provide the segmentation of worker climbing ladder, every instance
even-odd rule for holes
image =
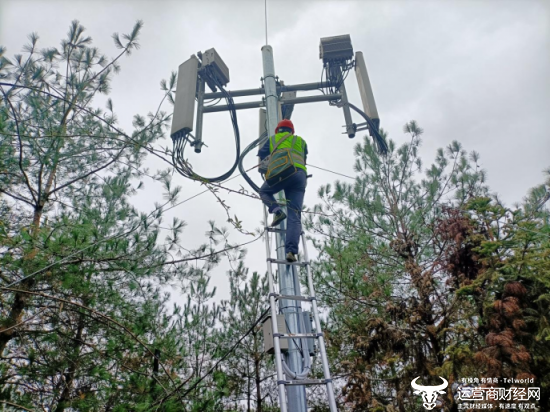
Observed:
[[[284,224],[274,228],[269,226],[267,209],[264,207],[265,239],[268,273],[269,294],[268,298],[270,306],[272,334],[279,395],[279,400],[281,412],[288,412],[286,389],[291,386],[322,385],[326,387],[328,404],[331,412],[337,412],[334,392],[334,388],[329,368],[324,337],[321,326],[307,249],[307,244],[303,231],[301,235],[302,243],[302,259],[292,263],[282,260],[271,258],[271,241],[270,237],[272,233],[279,234],[279,238],[284,245],[285,233]],[[283,312],[283,308],[291,306],[297,310],[296,316],[302,320],[300,302],[306,302],[311,304],[311,310],[313,317],[315,333],[306,333],[304,322],[287,323],[288,333],[280,333],[277,320],[278,312]],[[280,293],[276,292],[272,264],[277,264],[279,268],[279,276],[289,275],[291,271],[298,272],[298,268],[302,268],[301,273],[306,275],[309,295],[301,296],[299,284],[294,288],[296,295],[284,295],[281,285]],[[281,349],[281,339],[287,339],[289,350],[293,344],[299,346],[298,350],[302,353],[303,367],[301,372],[290,370],[286,364]],[[307,342],[310,339],[317,339],[324,379],[308,379],[307,375],[311,367]],[[277,248],[281,248],[281,244],[277,244]],[[293,279],[299,279],[296,275]]]
[[[349,35],[320,38],[319,56],[323,64],[323,78],[321,82],[287,85],[275,75],[273,48],[267,44],[261,48],[263,72],[261,88],[229,91],[225,89],[229,81],[229,69],[214,48],[193,55],[179,67],[171,133],[173,144],[172,156],[175,169],[185,177],[203,182],[218,183],[227,180],[238,167],[243,177],[257,193],[260,189],[244,170],[243,162],[246,155],[268,138],[282,118],[290,119],[295,104],[329,102],[331,106],[341,108],[344,114],[346,136],[353,138],[358,131],[368,130],[380,154],[387,154],[388,146],[379,131],[380,121],[362,52],[354,52]],[[277,228],[269,228],[266,221],[266,244],[269,278],[273,344],[276,362],[281,412],[307,412],[305,385],[326,385],[330,412],[336,412],[334,389],[329,370],[324,339],[321,328],[307,252],[307,246],[302,233],[303,261],[287,264],[284,253],[285,221]],[[228,172],[216,177],[206,177],[198,175],[189,162],[185,152],[186,147],[193,147],[196,154],[201,152],[204,145],[202,137],[203,114],[228,110],[231,118],[236,145],[236,160]],[[260,110],[260,136],[240,153],[240,135],[236,111],[253,108],[266,108]],[[308,345],[313,339],[317,340],[324,375],[324,379],[308,379],[311,363]],[[348,101],[344,82],[351,69],[355,70],[364,111]],[[311,305],[316,333],[307,330],[301,307],[302,302]],[[307,278],[309,296],[301,296],[298,268]],[[264,95],[263,100],[235,103],[233,97]],[[271,259],[271,243],[269,237],[273,232],[276,236],[277,259]],[[280,288],[276,291],[273,277],[272,264],[277,264]],[[352,121],[351,109],[360,115],[366,122],[357,124]],[[323,95],[309,95],[297,97],[296,92],[311,92],[321,91]],[[277,324],[279,311],[285,316],[281,329]],[[281,342],[287,343],[284,355],[281,351]],[[206,105],[203,103],[218,99],[216,103]],[[212,93],[206,93],[205,84],[211,89]],[[226,105],[217,104],[224,97]],[[307,326],[312,326],[309,316]]]

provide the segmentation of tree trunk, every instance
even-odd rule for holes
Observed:
[[[75,375],[78,365],[80,350],[82,343],[82,333],[84,329],[84,316],[81,314],[79,317],[78,329],[77,330],[75,346],[73,351],[73,355],[69,360],[70,363],[67,371],[64,375],[65,386],[61,395],[57,406],[54,412],[63,412],[68,405],[67,404],[70,400],[70,396],[74,380]]]
[[[247,412],[251,412],[251,400],[250,375],[250,364],[248,356],[247,357],[246,361],[247,375]]]
[[[37,193],[41,194],[35,206],[31,228],[31,233],[32,242],[34,243],[38,234],[44,207],[48,199],[48,195],[52,188],[59,163],[59,154],[63,144],[63,139],[60,139],[56,149],[53,167],[49,175],[43,193],[40,187]],[[12,328],[5,332],[5,330],[16,324],[20,323],[24,312],[29,295],[21,292],[16,292],[12,306],[4,329],[0,330],[0,353],[2,353],[11,339],[15,336],[16,328]],[[31,290],[35,284],[35,279],[31,278],[21,282],[19,288],[26,290]],[[61,124],[61,135],[66,134],[66,125],[65,123],[74,103],[74,100],[70,108],[66,112]],[[23,257],[23,261],[32,261],[38,250],[34,246],[30,252]],[[31,262],[28,266],[24,263],[23,267],[27,266],[23,272],[28,275],[32,273],[33,266]]]
[[[2,353],[9,342],[15,335],[16,329],[11,327],[21,322],[23,314],[29,295],[22,292],[15,292],[14,300],[9,315],[5,323],[5,327],[0,332],[0,353]],[[31,228],[31,236],[34,243],[40,227],[40,222],[42,215],[43,205],[37,205],[34,212],[33,221]],[[25,290],[29,290],[33,288],[35,281],[34,277],[21,282],[18,288]],[[34,247],[32,251],[23,257],[23,261],[30,261],[37,251]],[[32,264],[24,264],[27,268],[24,273],[30,274],[33,266]]]
[[[255,372],[256,394],[256,408],[257,412],[261,412],[262,410],[261,384],[260,365],[260,357],[257,352],[255,355],[254,364],[255,368]]]

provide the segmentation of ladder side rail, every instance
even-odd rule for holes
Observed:
[[[337,412],[335,397],[334,392],[334,387],[330,373],[325,343],[323,334],[318,336],[318,343],[321,356],[323,370],[327,388],[327,394],[329,402],[330,412]],[[312,302],[312,310],[315,324],[318,334],[322,331],[315,294],[313,286],[313,280],[311,272],[311,265],[308,254],[305,236],[303,231],[301,235],[302,241],[302,245],[305,261],[309,263],[306,267],[309,292],[309,295],[313,298]]]
[[[271,313],[271,319],[273,339],[275,359],[277,374],[278,387],[281,412],[287,412],[286,392],[284,383],[279,383],[285,380],[283,373],[282,360],[281,358],[282,354],[280,348],[280,341],[278,336],[277,313],[276,303],[274,295],[275,290],[271,264],[268,264],[268,280],[270,296],[269,297]],[[269,258],[271,255],[270,248],[270,232],[265,230],[265,236],[266,254]],[[264,214],[265,226],[268,226],[268,217],[267,210],[264,205]]]
[[[302,313],[303,313],[302,305],[300,300],[292,300],[295,306],[295,315],[297,318],[297,328],[295,332],[299,334],[305,332],[305,327]],[[293,276],[293,280],[295,292],[297,296],[302,296],[298,270],[298,266],[291,266],[290,270],[292,270]],[[295,344],[299,350],[301,350],[304,361],[306,356],[305,351],[307,348],[307,342],[305,346],[304,344],[305,340],[299,339]],[[305,370],[302,368],[301,372],[301,373]]]
[[[275,236],[276,241],[277,263],[279,271],[279,293],[282,295],[300,295],[299,289],[295,291],[296,281],[298,274],[295,267],[295,263],[291,264],[286,261],[285,252],[286,234],[288,220],[283,220],[278,228],[282,229]],[[301,309],[301,301],[289,299],[279,299],[279,310],[285,317],[286,327],[290,333],[299,333],[301,330],[300,325]],[[286,366],[295,374],[299,374],[303,373],[302,345],[296,340],[292,339],[288,341],[288,350],[284,357]],[[298,403],[303,403],[304,408],[307,403],[306,398],[306,393],[304,388],[292,387],[287,390],[289,402],[295,401],[297,404],[288,407],[289,411],[298,411],[302,409]],[[284,212],[288,215],[287,206],[283,205],[284,201],[283,193],[282,191],[277,194],[277,198],[280,205]],[[283,365],[283,372],[286,370],[285,365]]]
[[[305,367],[307,363],[306,358],[310,357],[308,350],[308,346],[307,339],[298,339],[298,342],[296,344],[301,350],[303,355],[302,356],[304,360],[304,367],[301,371],[303,375],[306,369],[308,369],[307,377],[312,368],[312,361],[313,360],[309,359],[309,367]],[[305,333],[305,326],[303,316],[303,310],[301,305],[301,301],[295,300],[297,301],[293,301],[296,305],[296,312],[299,320],[297,325],[297,329],[296,333],[301,334]],[[298,266],[291,266],[294,276],[294,288],[298,296],[302,296],[300,280],[298,270]],[[310,265],[306,257],[304,261],[306,265]]]

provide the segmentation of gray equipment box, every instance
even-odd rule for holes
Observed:
[[[320,43],[320,58],[325,63],[336,60],[343,61],[352,59],[354,55],[350,35],[343,35],[339,36],[321,38]]]
[[[258,136],[260,136],[267,131],[266,109],[260,107],[259,112],[259,131]]]
[[[214,48],[212,48],[205,51],[202,55],[202,66],[211,66],[218,81],[225,87],[229,81],[229,70],[228,68]]]
[[[311,312],[307,311],[303,311],[305,312],[302,312],[303,319],[304,321],[305,329],[304,333],[313,333],[313,328],[312,321]],[[313,338],[307,338],[307,345],[310,356],[314,356],[316,355],[315,346],[315,339]]]
[[[272,317],[267,317],[263,324],[264,346],[264,352],[272,354],[274,353],[274,347],[272,325]],[[278,333],[284,334],[288,333],[286,326],[285,318],[283,314],[279,314],[277,317],[277,321]],[[288,350],[288,339],[279,339],[280,347],[282,351]]]

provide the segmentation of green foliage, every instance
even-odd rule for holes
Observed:
[[[478,166],[479,155],[473,152],[468,156],[459,143],[454,141],[446,150],[438,149],[433,166],[423,169],[418,153],[422,131],[414,121],[404,126],[412,141],[397,148],[393,141],[389,142],[390,154],[380,158],[367,139],[355,148],[357,177],[354,185],[338,182],[322,187],[318,192],[323,203],[314,209],[329,217],[310,218],[307,224],[319,253],[315,274],[318,292],[329,311],[328,336],[333,363],[333,372],[345,375],[342,397],[352,410],[419,411],[424,410],[418,397],[413,396],[409,383],[418,375],[427,383],[431,376],[445,376],[451,384],[462,377],[483,376],[534,378],[541,389],[541,405],[548,404],[548,332],[550,279],[549,240],[550,229],[548,212],[540,207],[546,191],[544,185],[532,190],[523,205],[509,210],[487,195],[483,170]],[[448,390],[444,410],[452,410],[454,403],[451,386]]]
[[[225,410],[246,410],[265,411],[277,404],[277,389],[273,379],[274,367],[271,356],[264,353],[263,335],[260,323],[249,334],[224,363],[223,367],[229,383],[229,394],[224,400]],[[235,267],[229,272],[230,290],[230,299],[222,302],[222,315],[220,319],[223,325],[220,337],[224,345],[224,352],[234,342],[247,333],[250,328],[268,307],[266,297],[269,293],[266,276],[260,276],[256,271],[250,276],[242,260],[238,260]],[[241,406],[239,400],[244,401]]]
[[[478,313],[482,314],[478,331],[484,335],[486,346],[477,350],[476,359],[487,371],[495,376],[515,377],[519,379],[534,378],[541,389],[541,405],[550,402],[550,350],[547,343],[550,338],[550,238],[549,212],[536,208],[538,200],[531,198],[520,208],[508,209],[495,200],[481,198],[470,201],[466,208],[474,229],[469,237],[475,239],[478,245],[474,250],[482,267],[479,275],[470,285],[466,285],[457,290],[464,296],[474,298]],[[483,287],[483,294],[477,293]]]
[[[164,135],[169,117],[164,111],[135,116],[131,134],[120,129],[112,100],[107,100],[106,111],[93,106],[95,96],[109,93],[112,76],[120,71],[119,59],[137,48],[142,23],[138,21],[129,34],[112,36],[121,53],[112,60],[100,53],[77,20],[73,22],[60,48],[39,49],[38,35],[32,34],[22,54],[9,61],[0,48],[0,302],[0,400],[32,410],[126,411],[175,410],[220,410],[221,400],[229,394],[229,380],[219,371],[183,400],[180,395],[212,365],[220,350],[218,327],[220,308],[211,302],[216,290],[209,287],[210,271],[222,259],[214,250],[218,244],[232,249],[226,254],[233,259],[244,256],[244,250],[228,242],[228,232],[213,225],[206,243],[191,251],[182,247],[184,220],[174,218],[169,228],[161,227],[167,206],[175,203],[181,190],[171,182],[169,169],[152,174],[143,166],[147,152],[163,157],[153,144]],[[132,206],[132,196],[142,190],[144,178],[150,178],[164,189],[163,201],[146,213]],[[185,305],[168,310],[167,286],[177,286],[188,295]],[[176,74],[163,84],[163,94],[170,99]],[[164,243],[161,230],[168,234]]]
[[[255,272],[250,276],[243,262],[247,251],[229,241],[229,231],[211,222],[206,242],[192,250],[183,248],[185,221],[174,217],[169,227],[161,226],[169,205],[175,206],[181,189],[172,182],[170,169],[151,174],[144,165],[147,153],[163,158],[168,150],[157,150],[154,145],[164,134],[170,117],[163,111],[134,116],[132,133],[121,130],[111,98],[103,110],[93,106],[95,96],[109,93],[112,77],[120,71],[119,58],[139,48],[140,20],[128,34],[112,36],[119,55],[112,60],[101,54],[76,20],[59,48],[39,49],[39,36],[32,33],[23,53],[9,60],[0,46],[0,386],[0,401],[32,410],[125,411],[277,411],[277,394],[271,357],[264,354],[261,327],[250,328],[266,309],[267,279]],[[381,158],[367,138],[355,147],[357,180],[352,184],[337,182],[318,189],[322,202],[305,223],[320,254],[314,272],[316,287],[328,314],[327,333],[333,374],[342,376],[340,403],[355,410],[420,411],[424,409],[407,384],[413,377],[445,375],[452,384],[458,377],[488,374],[515,377],[535,377],[542,387],[542,402],[549,402],[550,281],[549,214],[543,206],[548,192],[544,184],[531,190],[523,205],[508,209],[488,196],[477,152],[467,154],[457,141],[437,151],[433,164],[426,169],[418,155],[423,130],[413,121],[403,127],[411,141],[400,146],[389,140],[389,154]],[[223,257],[231,263],[229,300],[215,304],[216,288],[211,286],[212,271]],[[163,188],[162,201],[145,213],[131,204],[148,177]],[[186,294],[183,306],[168,307],[167,287],[177,287]],[[217,188],[210,187],[235,229],[247,234],[236,216],[232,217]],[[172,103],[176,74],[160,84],[165,99]],[[326,405],[312,392],[314,411],[326,411]],[[234,350],[232,344],[248,334]]]

